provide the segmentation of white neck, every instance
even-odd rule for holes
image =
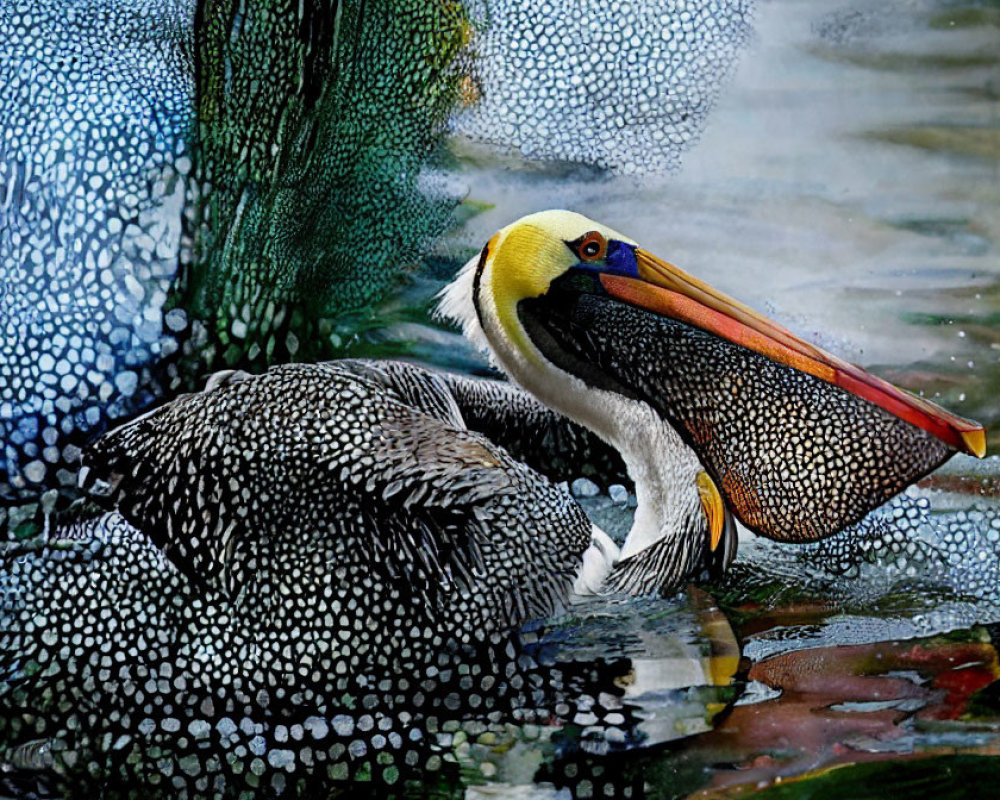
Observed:
[[[489,307],[484,306],[483,332],[497,363],[511,379],[546,405],[589,429],[620,453],[636,489],[637,507],[633,524],[620,553],[620,559],[629,558],[662,538],[682,535],[686,521],[701,512],[696,480],[701,465],[694,453],[683,441],[677,432],[646,403],[609,391],[591,387],[579,378],[559,368],[542,358],[532,359],[516,349],[502,332]]]
[[[438,314],[461,323],[465,336],[488,352],[494,361],[513,381],[547,405],[594,432],[620,453],[635,484],[638,502],[634,522],[619,556],[626,559],[667,537],[674,541],[685,534],[686,523],[701,512],[696,480],[701,467],[695,455],[670,425],[661,419],[647,403],[586,385],[582,380],[550,363],[537,349],[532,354],[520,351],[501,328],[491,288],[490,265],[481,279],[479,298],[482,320],[476,310],[473,295],[478,258],[473,258],[463,267],[455,281],[442,292]],[[598,587],[607,573],[592,567],[602,560],[607,571],[619,557],[616,547],[603,533],[592,541],[591,570],[585,562],[580,581]]]

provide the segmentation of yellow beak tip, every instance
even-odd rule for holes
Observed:
[[[720,543],[725,525],[725,506],[721,495],[713,480],[706,472],[702,471],[698,474],[696,482],[703,511],[709,524],[709,542],[711,552],[715,552]]]
[[[962,432],[961,437],[967,448],[969,453],[979,458],[985,457],[986,453],[986,434],[983,428],[976,429]]]

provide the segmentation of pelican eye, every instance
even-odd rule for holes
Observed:
[[[596,231],[591,231],[569,244],[576,255],[584,261],[595,261],[605,258],[607,254],[607,241],[603,235]]]

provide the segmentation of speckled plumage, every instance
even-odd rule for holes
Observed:
[[[394,783],[406,768],[433,764],[423,735],[453,725],[531,718],[571,719],[599,737],[604,731],[594,700],[620,743],[627,740],[630,720],[612,686],[622,670],[597,663],[578,670],[540,668],[521,635],[524,624],[559,610],[572,586],[646,592],[674,591],[703,567],[725,569],[736,551],[732,512],[763,534],[782,540],[819,540],[858,518],[951,455],[952,447],[883,407],[698,326],[638,306],[606,289],[606,268],[640,277],[637,246],[569,211],[535,214],[500,231],[446,294],[468,331],[484,335],[498,364],[539,399],[531,400],[511,388],[394,363],[353,361],[280,366],[256,377],[237,370],[215,375],[201,393],[184,396],[103,437],[83,454],[82,485],[117,511],[68,531],[91,546],[69,548],[80,560],[24,553],[3,580],[12,651],[0,695],[18,752],[33,753],[52,716],[44,705],[59,697],[49,750],[65,772],[86,756],[89,771],[134,780],[153,758],[158,776],[188,794],[219,785],[282,790],[293,775],[297,785],[372,776]],[[506,445],[558,478],[594,460],[618,478],[623,461],[636,485],[636,516],[620,550],[592,525],[567,493],[502,448]],[[146,679],[138,727],[120,691],[128,692],[134,668]],[[201,740],[220,725],[227,740],[189,752],[182,732]],[[976,431],[976,426],[928,405],[924,413]],[[311,724],[322,748],[291,746]],[[191,688],[192,717],[179,710],[172,695]],[[562,459],[539,453],[545,443],[569,445]],[[64,603],[52,626],[43,599]],[[587,427],[591,433],[539,405],[540,400]],[[253,738],[244,748],[232,735],[237,728]],[[226,705],[219,721],[213,696]]]
[[[258,376],[232,372],[212,379],[206,392],[185,396],[103,437],[85,455],[87,487],[120,510],[58,528],[43,546],[10,550],[1,579],[4,656],[0,665],[0,741],[32,751],[42,742],[60,780],[157,787],[191,797],[222,786],[233,795],[265,786],[276,791],[371,777],[391,783],[412,770],[441,763],[432,733],[452,723],[479,719],[477,731],[504,720],[577,713],[567,677],[541,670],[521,650],[517,630],[524,621],[549,614],[563,603],[590,536],[591,523],[568,494],[463,424],[461,405],[492,394],[494,387],[390,362],[335,362],[278,367]],[[577,683],[595,680],[611,692],[620,667],[597,666]],[[449,380],[467,389],[460,405]]]
[[[317,365],[285,365],[256,377],[234,372],[200,394],[184,397],[102,438],[83,455],[88,484],[113,486],[113,499],[123,516],[146,533],[194,580],[216,581],[234,596],[264,564],[275,562],[269,551],[285,541],[300,549],[307,535],[347,548],[337,560],[356,558],[379,564],[442,617],[461,622],[453,633],[463,641],[475,630],[491,630],[497,624],[496,609],[504,609],[502,623],[508,626],[553,609],[550,596],[564,593],[559,584],[570,579],[589,537],[590,524],[569,497],[482,437],[467,431],[444,382],[432,374],[397,370],[366,362],[333,362]],[[540,499],[528,505],[517,500],[524,496]],[[487,579],[473,581],[473,572]]]

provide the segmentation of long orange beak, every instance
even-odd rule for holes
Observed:
[[[606,273],[600,275],[602,286],[612,296],[623,301],[681,321],[764,356],[776,362],[809,374],[862,398],[927,432],[958,450],[982,458],[986,451],[985,431],[981,425],[956,415],[922,398],[913,395],[799,338],[783,327],[672,265],[641,249],[635,248],[639,279]]]

